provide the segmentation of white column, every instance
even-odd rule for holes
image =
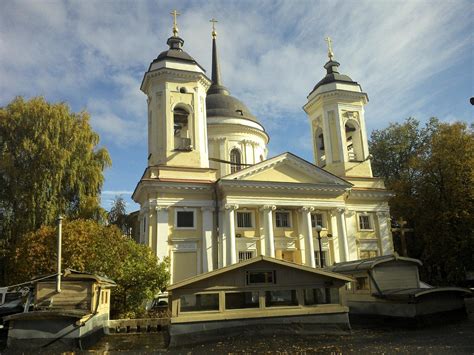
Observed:
[[[226,230],[227,242],[227,265],[231,265],[237,263],[236,251],[235,222],[235,210],[238,209],[238,205],[225,204],[225,209]]]
[[[339,242],[338,224],[337,217],[337,210],[331,210],[329,213],[330,223],[331,227],[332,241],[334,257],[334,263],[339,263],[341,260],[341,254],[340,250],[342,246]]]
[[[376,212],[378,222],[379,230],[379,234],[381,249],[381,254],[383,255],[392,254],[393,252],[392,238],[391,231],[389,227],[390,223],[390,216],[389,212],[382,211],[384,212]]]
[[[304,214],[299,214],[298,216],[297,214],[298,220],[298,231],[299,231],[298,235],[299,239],[299,245],[301,256],[301,261],[302,265],[306,265],[307,264],[306,260],[307,260],[306,256],[305,229],[305,223],[304,225],[305,219],[303,215]]]
[[[165,257],[168,257],[168,240],[169,234],[168,236],[169,231],[168,220],[168,207],[162,206],[156,206],[156,214],[157,218],[156,225],[156,249],[155,253],[159,260],[163,261]]]
[[[219,248],[218,267],[221,268],[227,266],[226,253],[227,249],[226,223],[225,216],[225,210],[220,208],[219,213]]]
[[[343,208],[338,208],[337,211],[337,217],[338,230],[339,244],[343,246],[340,249],[340,255],[341,261],[348,261],[349,259],[349,250],[347,236],[347,232],[345,218],[345,209]]]
[[[311,218],[311,213],[315,209],[312,207],[304,207],[300,209],[302,219],[303,231],[305,242],[306,264],[307,266],[316,267],[315,259],[314,254],[314,245],[312,229]]]
[[[265,247],[265,255],[271,257],[275,258],[275,249],[274,240],[273,221],[272,214],[276,207],[277,206],[270,205],[266,205],[262,208],[264,220],[264,225]]]
[[[213,231],[213,213],[214,209],[211,207],[201,207],[202,215],[202,270],[203,273],[208,272],[213,270],[213,247],[212,243]]]

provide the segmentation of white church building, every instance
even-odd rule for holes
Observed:
[[[217,50],[217,32],[212,30],[212,78],[208,78],[205,71],[183,48],[184,41],[179,36],[175,20],[172,36],[166,41],[169,47],[152,62],[142,81],[141,90],[147,95],[148,111],[148,165],[132,196],[133,200],[139,204],[140,242],[149,246],[160,259],[169,257],[172,283],[261,255],[314,267],[393,253],[388,200],[392,193],[386,190],[382,179],[372,175],[364,113],[368,97],[359,84],[340,72],[329,44],[329,60],[324,66],[327,73],[309,92],[305,106],[314,149],[314,162],[309,162],[289,152],[267,158],[269,136],[260,122],[241,101],[232,96],[222,81]]]

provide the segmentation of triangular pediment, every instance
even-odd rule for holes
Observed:
[[[237,172],[223,177],[226,180],[234,180],[277,183],[306,184],[317,184],[345,186],[350,187],[352,184],[343,179],[332,174],[310,163],[309,162],[290,153],[284,153]]]

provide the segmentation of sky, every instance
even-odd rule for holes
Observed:
[[[469,104],[469,98],[474,95],[474,1],[373,0],[369,1],[336,0],[232,1],[227,0],[185,1],[152,0],[148,1],[58,1],[46,0],[14,1],[4,0],[0,12],[0,106],[6,105],[16,96],[32,97],[43,96],[50,102],[67,102],[75,112],[86,110],[91,114],[91,125],[101,138],[100,146],[106,147],[111,155],[113,166],[105,171],[105,181],[102,193],[102,205],[109,210],[114,197],[121,195],[126,201],[129,212],[140,208],[130,198],[147,164],[146,96],[139,89],[143,76],[151,61],[167,48],[166,41],[171,34],[172,22],[171,11],[176,8],[181,14],[178,18],[179,35],[185,40],[184,49],[211,75],[211,18],[217,18],[218,45],[223,82],[234,96],[243,101],[264,126],[270,136],[269,157],[288,151],[313,162],[308,119],[302,108],[314,86],[326,74],[323,66],[327,59],[326,35],[333,39],[333,50],[341,72],[360,84],[369,97],[365,116],[368,133],[413,116],[423,123],[434,116],[445,122],[463,121],[473,123],[474,107]]]

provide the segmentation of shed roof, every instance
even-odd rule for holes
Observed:
[[[181,281],[169,286],[167,289],[169,291],[213,277],[230,271],[248,266],[261,261],[265,261],[312,273],[327,277],[349,282],[354,280],[350,277],[326,270],[314,268],[298,264],[261,255],[254,258],[244,261],[209,272],[192,277]]]
[[[394,254],[365,259],[345,262],[337,263],[324,269],[334,272],[343,273],[349,273],[357,271],[362,271],[369,270],[373,269],[377,265],[393,261],[402,261],[412,263],[421,266],[422,264],[421,260],[406,257],[402,257],[395,253]]]
[[[104,286],[115,287],[116,283],[112,280],[106,277],[91,273],[83,272],[67,268],[63,271],[62,276],[63,280],[69,281],[70,280],[86,280],[95,281]],[[31,280],[31,282],[41,282],[52,278],[57,276],[57,274],[52,274],[54,275],[42,276],[38,277]]]

